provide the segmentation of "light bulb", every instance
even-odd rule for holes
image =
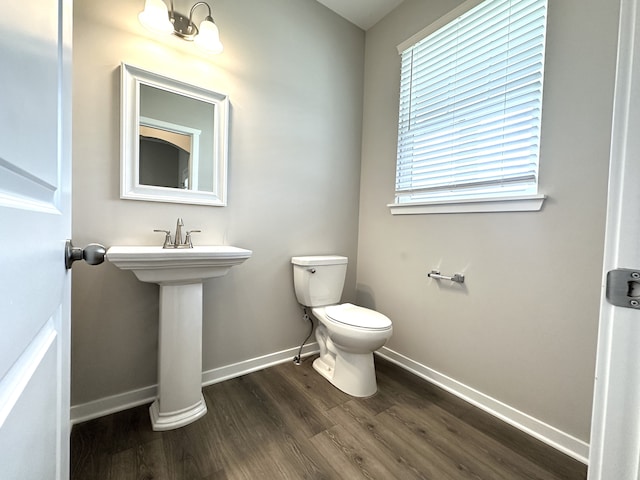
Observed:
[[[210,17],[207,17],[200,25],[198,35],[194,38],[194,43],[200,48],[211,54],[220,54],[223,50],[223,46],[220,40],[218,28]]]
[[[141,24],[146,28],[157,33],[170,34],[173,32],[173,25],[169,19],[168,9],[165,3],[161,0],[146,0],[144,10],[138,14],[138,18]]]

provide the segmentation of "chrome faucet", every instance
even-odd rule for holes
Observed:
[[[182,227],[184,226],[182,218],[179,217],[176,223],[176,227],[174,239],[174,248],[178,248],[183,245],[182,236]]]
[[[175,248],[173,249],[182,248],[193,248],[192,237],[192,233],[198,233],[202,230],[191,230],[186,232],[186,236],[183,242],[182,233],[182,228],[184,225],[182,218],[178,218],[176,224],[176,229],[174,238],[173,243],[171,239],[171,234],[169,230],[158,229],[154,229],[154,232],[160,232],[165,234],[165,240],[164,238],[163,248]]]

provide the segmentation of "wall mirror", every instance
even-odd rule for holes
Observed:
[[[222,206],[226,205],[229,99],[226,95],[181,82],[123,63],[121,67],[121,178],[120,197],[124,199]]]

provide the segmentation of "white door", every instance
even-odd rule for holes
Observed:
[[[611,305],[603,296],[601,308],[589,466],[589,480],[639,480],[640,474],[640,310]],[[640,272],[640,2],[636,0],[622,0],[613,126],[604,264],[604,272],[619,268],[636,269]],[[628,284],[627,280],[633,280],[631,271],[626,278],[628,302],[639,301],[640,284]]]
[[[2,0],[0,19],[0,478],[4,480],[32,480],[67,479],[69,467],[70,274],[65,270],[64,245],[71,232],[71,56],[72,0]]]

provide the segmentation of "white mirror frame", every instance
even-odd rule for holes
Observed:
[[[120,198],[135,200],[220,206],[227,206],[228,125],[229,121],[229,100],[227,95],[188,84],[153,73],[122,62],[121,69],[121,165]],[[213,171],[214,177],[213,192],[191,190],[145,185],[139,183],[139,136],[140,114],[140,84],[146,85],[214,105],[214,126]],[[200,162],[204,153],[200,152]]]

